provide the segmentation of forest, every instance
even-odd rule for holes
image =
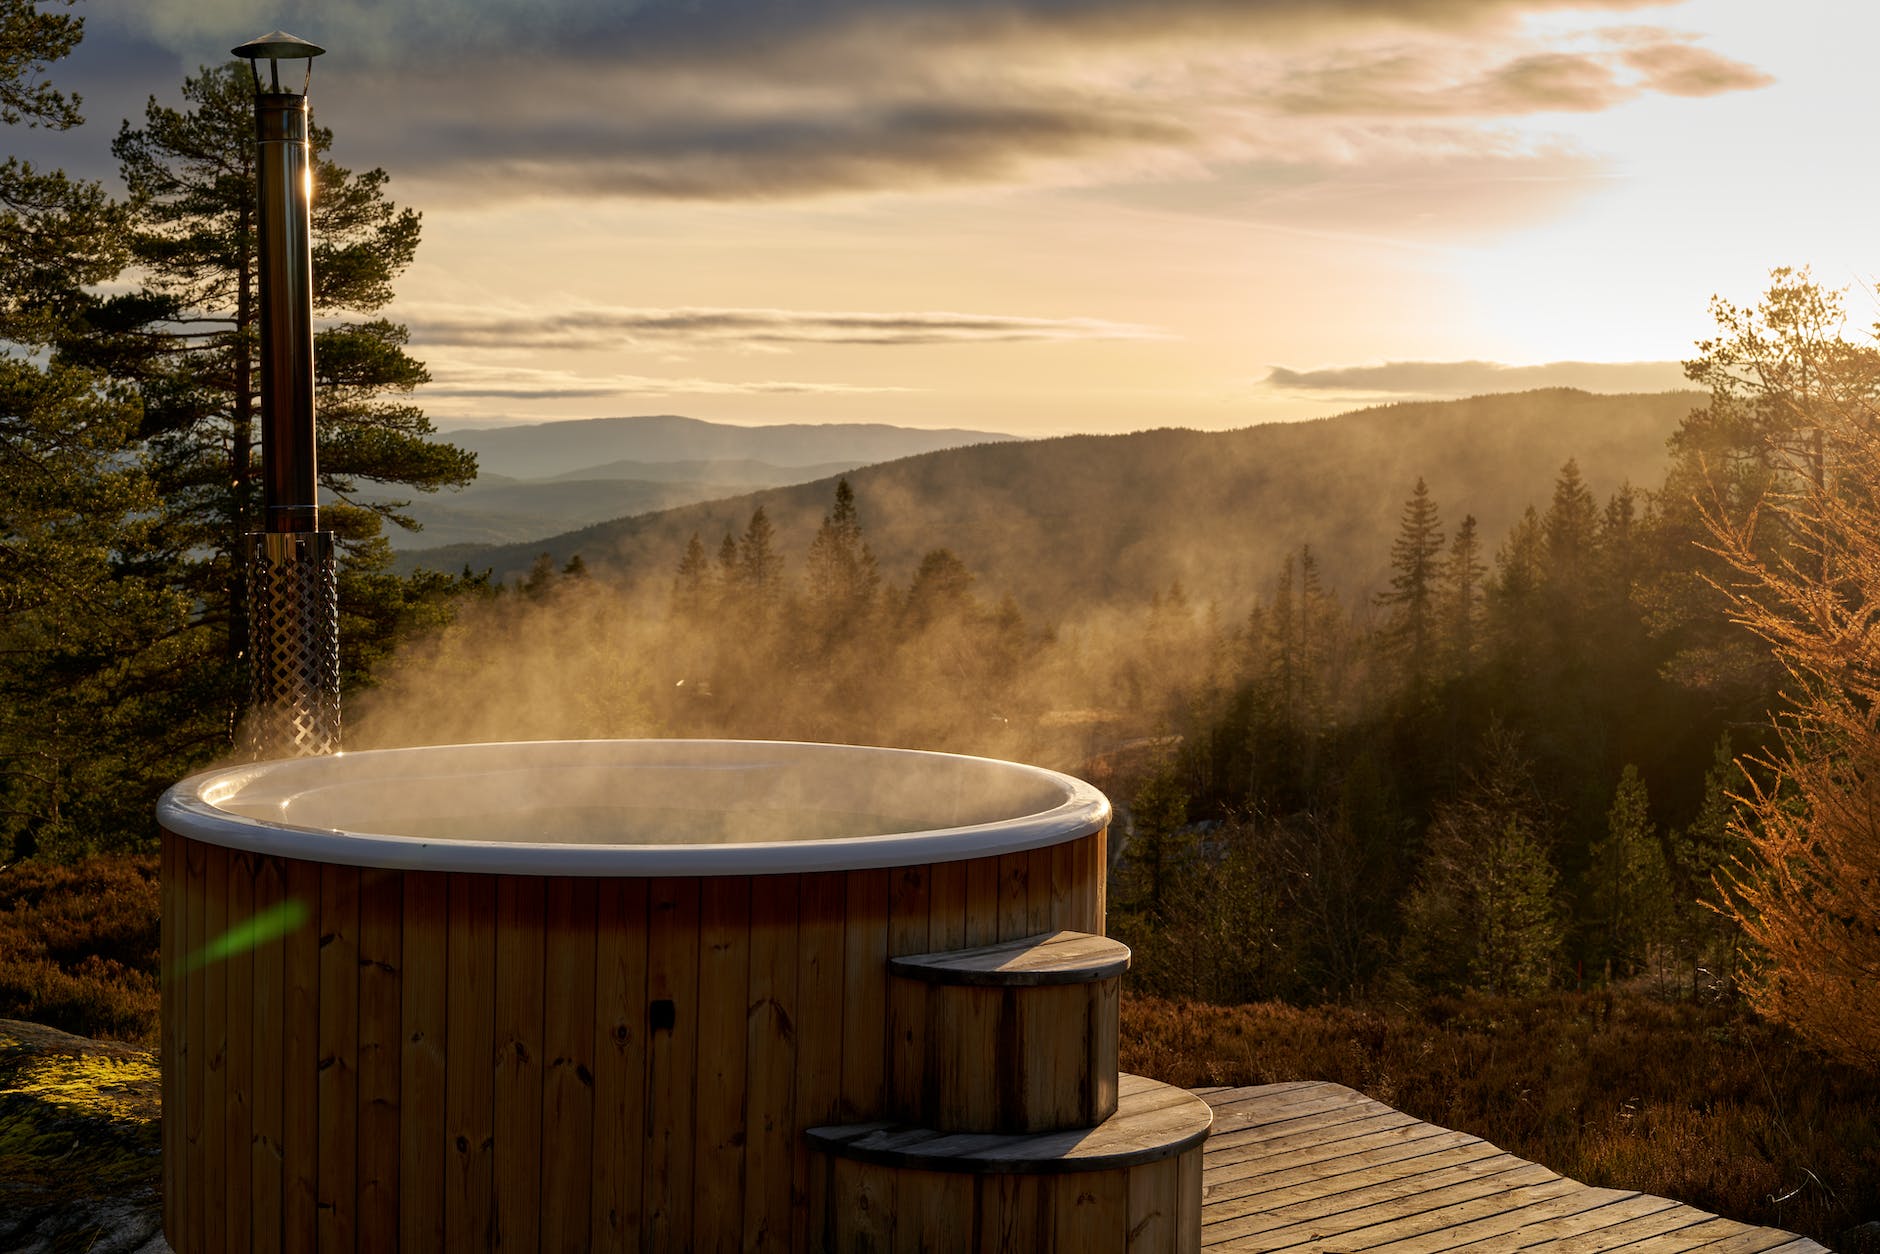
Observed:
[[[1470,1118],[1459,1057],[1438,1097],[1433,1041],[1499,1043],[1541,1071],[1547,1022],[1639,1031],[1632,1053],[1692,1049],[1721,1069],[1708,1096],[1668,1086],[1651,1110],[1736,1120],[1751,1102],[1772,1122],[1732,1156],[1769,1170],[1690,1186],[1701,1202],[1828,1235],[1880,1203],[1880,834],[1869,810],[1880,761],[1873,615],[1880,606],[1880,350],[1846,334],[1844,298],[1801,271],[1778,270],[1756,304],[1715,303],[1716,330],[1686,366],[1700,398],[1672,432],[1659,478],[1595,494],[1575,459],[1516,491],[1533,501],[1505,530],[1487,531],[1465,484],[1438,498],[1435,465],[1405,477],[1394,540],[1357,571],[1331,566],[1309,536],[1275,556],[1253,538],[1215,537],[1238,576],[1222,587],[1167,577],[1147,598],[1034,602],[972,568],[938,531],[915,562],[886,567],[869,543],[895,510],[838,481],[808,546],[789,551],[762,506],[727,531],[696,531],[631,581],[582,554],[539,558],[527,575],[394,573],[384,535],[410,494],[470,482],[475,459],[439,438],[415,399],[427,376],[401,326],[380,315],[420,242],[419,215],[392,202],[386,172],[345,170],[316,130],[315,254],[323,520],[339,532],[348,747],[556,736],[745,736],[905,745],[1018,758],[1087,775],[1115,801],[1110,928],[1134,948],[1130,1009],[1143,1066],[1192,1082],[1241,1082],[1295,1065],[1395,1092],[1427,1118]],[[11,158],[0,170],[0,1015],[136,1041],[152,1033],[157,973],[152,804],[164,786],[234,753],[244,659],[239,539],[256,518],[256,315],[246,67],[207,67],[116,137],[123,195]],[[71,15],[0,0],[0,121],[71,127],[76,105],[40,78],[80,37]],[[1607,1119],[1630,1081],[1585,1072],[1582,1099],[1535,1123],[1533,1145]],[[1597,1181],[1625,1167],[1593,1156],[1573,1169]],[[1243,1041],[1237,1015],[1268,1020],[1259,1047]]]

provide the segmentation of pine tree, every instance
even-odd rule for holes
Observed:
[[[1392,576],[1389,591],[1378,594],[1377,603],[1393,610],[1384,630],[1389,646],[1403,672],[1413,700],[1422,701],[1435,670],[1434,645],[1439,558],[1444,540],[1436,507],[1423,478],[1419,477],[1402,513],[1399,532],[1392,546]]]
[[[691,536],[676,572],[669,596],[669,611],[672,617],[683,622],[691,623],[699,621],[709,604],[709,565],[704,546],[698,533],[694,532]]]
[[[1674,902],[1664,853],[1650,818],[1648,793],[1635,765],[1626,765],[1612,800],[1606,835],[1592,846],[1588,886],[1588,919],[1592,929],[1593,956],[1610,974],[1633,975],[1643,970],[1655,945],[1668,938]]]
[[[739,583],[753,605],[763,607],[770,605],[782,591],[783,559],[775,550],[775,532],[764,508],[761,504],[754,511],[736,547],[736,560]]]
[[[846,478],[838,479],[833,505],[812,541],[805,564],[810,615],[816,632],[826,639],[839,634],[852,634],[871,614],[880,583],[875,559],[864,539],[853,492]]]
[[[1450,543],[1442,574],[1442,621],[1444,629],[1444,651],[1448,672],[1456,676],[1466,676],[1473,670],[1477,660],[1484,581],[1487,569],[1482,562],[1476,519],[1468,514],[1458,526]]]

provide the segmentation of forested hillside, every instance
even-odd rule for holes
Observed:
[[[983,445],[927,454],[850,472],[848,480],[865,504],[870,542],[884,572],[904,580],[937,544],[950,548],[987,586],[1012,595],[1027,612],[1054,617],[1064,606],[1132,605],[1175,582],[1225,604],[1246,601],[1272,577],[1285,553],[1310,545],[1332,585],[1355,595],[1383,579],[1399,501],[1419,475],[1449,508],[1473,512],[1485,537],[1498,537],[1568,458],[1576,458],[1588,483],[1599,493],[1656,483],[1663,473],[1664,441],[1702,397],[1691,393],[1615,396],[1551,390],[1458,401],[1394,405],[1312,422],[1266,425],[1226,432],[1167,430]],[[714,549],[725,534],[741,532],[754,509],[763,507],[785,552],[810,543],[834,487],[830,479],[589,527],[534,543],[494,549],[440,548],[404,558],[443,571],[492,569],[498,578],[520,574],[544,551],[559,565],[579,554],[589,569],[629,580],[665,573],[693,533]]]

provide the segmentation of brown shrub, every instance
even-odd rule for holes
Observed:
[[[77,864],[60,865],[29,860],[0,869],[0,1016],[51,1025],[80,1035],[146,1042],[154,1041],[159,1013],[158,972],[159,903],[157,858],[150,856],[93,858]]]

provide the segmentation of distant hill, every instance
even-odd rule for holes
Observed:
[[[423,525],[419,532],[389,528],[389,537],[395,548],[413,550],[450,544],[499,545],[526,542],[597,522],[735,495],[759,488],[806,482],[841,473],[864,463],[857,461],[824,462],[798,468],[745,459],[668,462],[620,460],[546,479],[523,479],[484,472],[466,489],[414,495],[406,511]]]
[[[747,460],[796,467],[825,463],[868,464],[961,445],[1013,440],[1011,435],[973,430],[927,430],[879,424],[789,424],[750,427],[713,423],[671,414],[561,421],[515,426],[457,429],[442,433],[451,443],[478,453],[480,470],[515,478],[534,479],[565,475],[624,460],[658,463],[685,461]],[[581,477],[620,477],[585,473]]]
[[[1144,600],[1177,579],[1194,594],[1238,605],[1265,591],[1284,554],[1311,544],[1327,582],[1347,595],[1367,595],[1383,582],[1404,501],[1419,475],[1427,481],[1447,529],[1472,512],[1490,551],[1527,504],[1546,508],[1558,470],[1571,457],[1601,500],[1625,481],[1651,489],[1663,479],[1666,437],[1702,398],[1699,394],[1599,395],[1556,389],[1443,402],[1396,404],[1309,422],[1268,424],[1229,432],[1165,430],[982,445],[920,455],[849,472],[865,533],[888,579],[904,583],[923,552],[948,546],[979,575],[982,592],[1013,593],[1027,610],[1057,620],[1070,608]],[[713,548],[725,532],[739,532],[757,505],[765,506],[793,575],[832,498],[833,477],[596,525],[522,546],[428,550],[423,563],[443,569],[493,568],[499,576],[521,573],[541,551],[561,562],[578,552],[591,567],[629,576],[668,576],[694,532]]]

